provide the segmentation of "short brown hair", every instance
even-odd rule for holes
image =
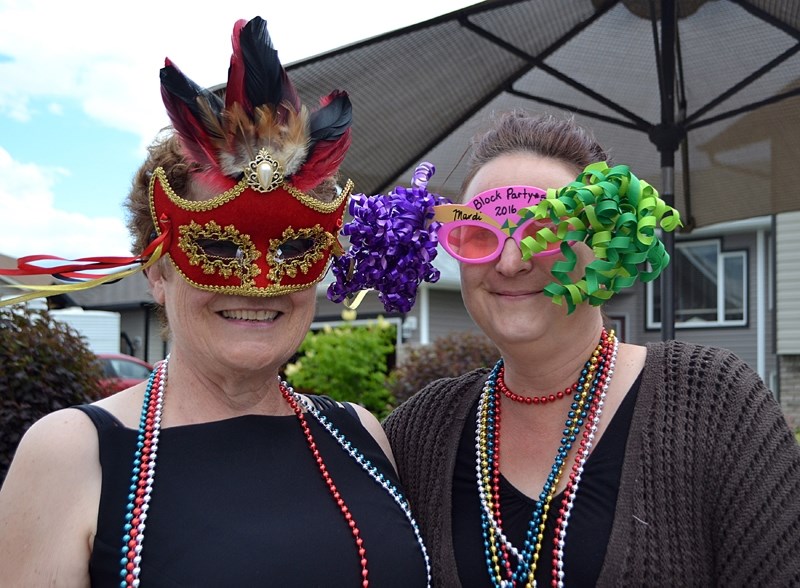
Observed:
[[[489,119],[486,127],[474,136],[471,142],[466,174],[461,189],[462,194],[479,170],[495,158],[508,153],[531,153],[556,159],[574,168],[577,176],[588,164],[608,160],[608,155],[589,130],[577,124],[572,116],[558,117],[551,114],[532,114],[520,109],[497,113]]]

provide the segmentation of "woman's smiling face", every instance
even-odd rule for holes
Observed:
[[[198,368],[220,365],[227,369],[262,370],[268,369],[275,372],[294,354],[306,335],[314,316],[316,305],[316,290],[312,287],[280,296],[262,297],[228,295],[205,291],[192,286],[178,274],[168,261],[151,268],[148,274],[154,299],[164,306],[167,314],[173,347],[181,349],[198,363]]]
[[[460,269],[463,299],[469,313],[477,325],[502,349],[504,344],[531,340],[543,336],[556,325],[567,320],[566,305],[558,306],[542,290],[554,280],[551,271],[554,262],[564,260],[562,254],[538,256],[523,261],[521,252],[514,239],[507,239],[498,258],[490,262],[477,264],[461,263]],[[563,187],[574,180],[579,171],[559,160],[528,153],[517,152],[502,155],[492,160],[477,172],[465,190],[464,200],[469,200],[477,194],[496,187],[512,185],[537,187],[543,189]],[[574,273],[579,276],[583,274],[583,267],[592,260],[592,253],[583,243],[575,246],[579,259]],[[585,305],[580,305],[569,319],[577,319]]]

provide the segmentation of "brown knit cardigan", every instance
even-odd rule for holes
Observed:
[[[672,341],[648,345],[647,357],[628,438],[612,532],[597,586],[710,586],[777,587],[800,586],[800,449],[772,393],[746,364],[729,351]],[[434,587],[459,587],[451,527],[452,478],[459,439],[470,409],[481,390],[489,370],[481,369],[458,377],[436,380],[397,408],[384,422],[404,487],[430,556]]]

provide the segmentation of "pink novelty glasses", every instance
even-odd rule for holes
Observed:
[[[434,219],[442,224],[438,231],[438,241],[450,255],[462,262],[475,264],[493,261],[499,257],[507,239],[512,238],[522,250],[521,241],[527,237],[534,237],[543,229],[555,230],[553,223],[546,219],[542,220],[529,219],[517,224],[522,219],[519,213],[524,208],[535,205],[545,197],[546,192],[538,188],[527,186],[506,186],[489,190],[476,195],[465,205],[453,204],[436,206]],[[548,242],[545,249],[534,255],[542,256],[560,253],[560,240],[553,243]]]
[[[444,224],[438,231],[439,242],[451,256],[462,262],[471,263],[485,263],[494,260],[500,256],[507,239],[514,239],[519,247],[522,239],[529,236],[533,237],[543,228],[554,229],[551,223],[530,219],[515,229],[511,237],[498,227],[479,221],[455,221]],[[536,254],[536,256],[552,255],[560,252],[560,243],[549,243],[547,249]]]

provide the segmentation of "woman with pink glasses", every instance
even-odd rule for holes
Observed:
[[[754,371],[729,351],[672,341],[642,346],[625,343],[605,327],[601,305],[618,290],[656,277],[669,259],[655,229],[672,230],[680,223],[677,212],[665,205],[653,188],[622,166],[608,168],[606,151],[572,120],[514,112],[500,116],[474,140],[460,205],[434,197],[428,215],[439,244],[460,263],[463,300],[473,320],[496,345],[503,356],[494,367],[435,381],[397,408],[384,423],[409,500],[431,554],[433,579],[436,586],[787,586],[800,584],[800,451],[777,402]],[[425,197],[424,182],[416,181],[412,192]]]

